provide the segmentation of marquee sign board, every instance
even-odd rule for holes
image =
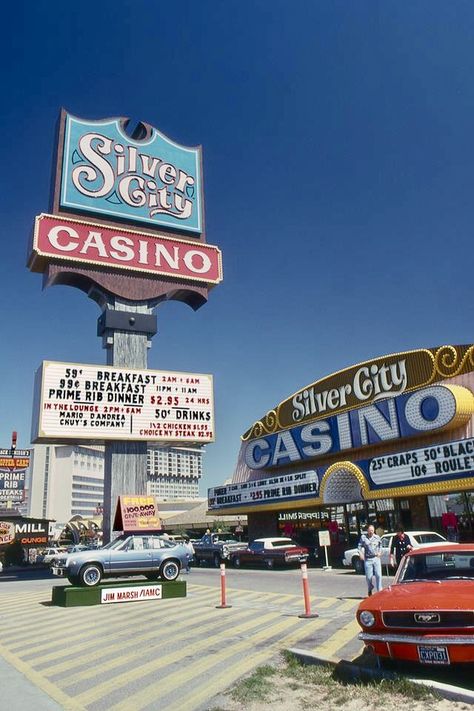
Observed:
[[[269,479],[282,482],[291,481],[312,466],[316,476],[314,493],[290,492],[293,505],[338,504],[400,496],[435,494],[474,489],[474,344],[432,348],[387,355],[348,368],[302,388],[256,422],[243,436],[238,459],[231,484],[209,490],[208,498],[214,512],[231,508],[238,513],[260,510],[277,510],[288,504],[283,482],[270,501],[265,493]],[[252,490],[252,497],[241,494]]]
[[[284,466],[294,462],[319,458],[335,453],[371,446],[379,446],[395,440],[405,439],[447,429],[453,429],[467,423],[474,413],[474,396],[470,389],[456,385],[439,384],[375,402],[370,405],[323,419],[310,424],[299,426],[243,443],[245,462],[250,469]]]
[[[146,370],[45,361],[36,373],[32,433],[32,442],[55,442],[85,440],[97,442],[111,440],[159,441],[203,444],[214,441],[214,404],[212,375],[166,371]]]
[[[279,502],[290,501],[295,498],[313,498],[318,495],[319,487],[318,475],[316,469],[293,474],[289,474],[238,484],[232,484],[220,487],[216,487],[208,489],[208,506],[210,510],[217,509],[224,507],[240,506],[245,504]]]
[[[132,274],[157,275],[217,285],[222,279],[222,263],[221,252],[217,247],[203,243],[187,241],[158,234],[142,233],[119,227],[110,228],[103,225],[52,215],[42,214],[36,218],[29,266],[32,271],[43,272],[49,259],[71,262],[84,265],[104,267],[125,271]]]
[[[200,147],[188,147],[177,144],[153,127],[146,124],[139,124],[139,135],[128,136],[124,130],[127,124],[125,119],[116,118],[93,121],[78,118],[62,111],[59,145],[55,203],[55,213],[60,210],[101,215],[107,219],[138,223],[191,233],[198,237],[203,230],[203,207]]]
[[[262,419],[257,421],[241,438],[245,441],[290,427],[310,422],[353,409],[362,405],[368,405],[388,397],[393,397],[465,373],[474,372],[474,345],[460,345],[410,351],[387,355],[358,364],[332,374],[304,387],[269,411]]]
[[[456,488],[455,482],[465,478],[471,479],[474,475],[474,438],[450,441],[405,451],[401,451],[363,460],[357,460],[351,463],[352,473],[357,472],[360,486],[364,491],[363,497],[374,498],[397,495],[397,490],[405,494],[415,491],[417,486],[445,486],[449,481],[449,488]],[[312,505],[324,504],[323,490],[325,477],[331,467],[323,466],[310,471],[291,471],[287,468],[274,477],[216,487],[208,489],[208,505],[210,510],[251,508],[267,503],[284,505],[290,502],[305,500]],[[279,520],[317,518],[318,514],[297,513],[291,516],[281,514]],[[347,466],[347,462],[342,462],[339,467],[343,470]],[[335,468],[340,465],[331,465]]]
[[[0,451],[0,502],[4,502],[8,501],[15,502],[23,501],[25,489],[26,472],[30,463],[30,450],[3,448]]]

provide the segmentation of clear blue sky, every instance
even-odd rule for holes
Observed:
[[[19,430],[19,447],[29,447],[33,376],[42,359],[104,364],[106,355],[96,334],[97,306],[77,289],[59,286],[42,290],[41,277],[25,268],[28,237],[36,215],[48,209],[54,130],[60,106],[83,118],[127,116],[150,123],[179,143],[203,146],[207,239],[223,251],[224,282],[210,293],[209,302],[197,312],[173,301],[158,307],[158,331],[149,354],[149,368],[214,373],[217,442],[207,447],[201,492],[232,475],[242,433],[266,411],[308,383],[356,362],[399,350],[473,341],[472,252],[474,221],[474,3],[470,0],[356,0],[247,0],[159,2],[155,0],[82,0],[76,3],[53,0],[16,0],[3,8],[1,52],[3,109],[0,113],[1,164],[2,326],[0,446],[9,446],[11,430]]]

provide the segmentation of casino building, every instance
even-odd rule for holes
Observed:
[[[349,367],[304,387],[270,410],[244,433],[236,467],[230,484],[208,489],[208,507],[214,516],[231,513],[248,515],[249,540],[262,535],[290,535],[305,544],[317,543],[317,530],[330,529],[332,559],[370,523],[389,532],[400,522],[408,529],[438,530],[454,540],[474,540],[474,344],[423,349],[388,355]]]

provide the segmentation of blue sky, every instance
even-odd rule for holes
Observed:
[[[258,418],[299,388],[339,369],[376,356],[408,349],[473,341],[472,258],[474,159],[474,5],[471,1],[327,0],[248,0],[159,2],[148,0],[66,3],[55,0],[17,1],[4,7],[1,52],[3,108],[0,114],[2,173],[0,196],[1,215],[3,334],[0,362],[1,373],[0,446],[9,446],[12,429],[19,432],[18,447],[29,447],[34,372],[43,359],[104,364],[106,356],[95,333],[99,308],[80,291],[59,285],[42,291],[41,277],[25,267],[28,239],[36,214],[48,211],[50,178],[56,120],[61,106],[83,118],[125,116],[150,123],[179,143],[203,146],[207,241],[223,250],[224,282],[210,293],[209,302],[198,311],[172,301],[157,308],[158,328],[149,357],[149,368],[214,373],[217,442],[207,447],[201,491],[226,480],[233,472],[242,433]]]

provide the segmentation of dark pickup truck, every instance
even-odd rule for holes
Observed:
[[[211,533],[205,535],[198,541],[193,542],[194,552],[194,564],[199,566],[201,562],[207,562],[217,567],[223,562],[228,562],[233,552],[247,548],[247,543],[237,541],[231,534],[225,533]]]

